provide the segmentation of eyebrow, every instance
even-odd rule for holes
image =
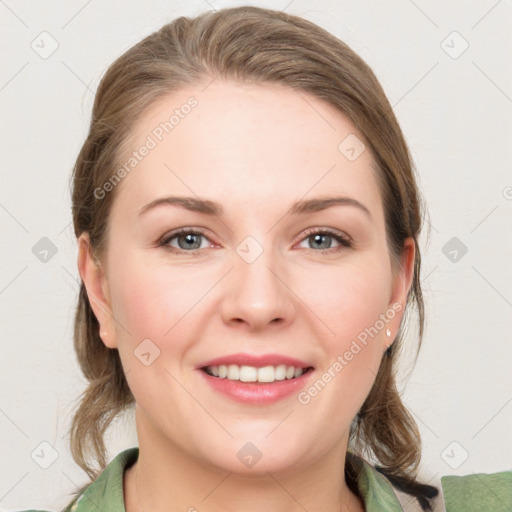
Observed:
[[[155,200],[142,207],[139,212],[139,216],[154,208],[164,205],[174,205],[184,208],[188,210],[218,217],[222,216],[224,212],[222,205],[214,201],[199,198],[178,196],[166,196]],[[331,196],[324,196],[306,200],[301,200],[294,203],[287,213],[292,215],[318,212],[333,206],[344,205],[353,206],[361,210],[371,219],[372,217],[368,208],[357,200],[349,197]]]

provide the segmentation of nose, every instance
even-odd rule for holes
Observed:
[[[265,250],[256,260],[249,263],[238,255],[234,254],[234,268],[229,274],[229,278],[224,282],[225,290],[221,308],[222,317],[225,322],[251,332],[262,330],[273,324],[276,328],[282,327],[292,322],[295,312],[293,293],[286,282],[286,274],[281,265],[277,265],[277,259],[270,250]]]

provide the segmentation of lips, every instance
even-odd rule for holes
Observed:
[[[224,396],[241,403],[256,405],[270,405],[298,393],[314,377],[315,373],[313,366],[306,361],[278,354],[267,354],[259,356],[247,354],[233,354],[202,362],[197,368],[200,377],[210,388]]]
[[[223,365],[229,366],[227,365],[249,366],[259,368],[270,366],[277,366],[281,365],[292,366],[305,369],[314,367],[313,365],[307,362],[287,356],[278,354],[267,354],[258,356],[249,354],[239,353],[237,354],[227,355],[206,361],[198,365],[197,369],[202,369],[209,367]]]

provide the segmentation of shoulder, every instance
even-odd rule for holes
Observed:
[[[441,477],[441,483],[447,512],[465,512],[480,511],[507,512],[512,510],[512,471],[497,472],[499,473],[486,474],[482,473],[463,476],[445,476]]]
[[[462,476],[444,476],[436,478],[429,483],[432,490],[438,489],[437,495],[427,496],[433,511],[438,512],[512,512],[512,471],[503,471],[495,473],[487,474],[481,473]],[[372,465],[362,459],[358,460],[352,456],[352,460],[358,462],[357,470],[357,487],[365,505],[367,512],[397,511],[418,512],[424,511],[419,501],[409,489],[405,489],[401,486],[397,487],[394,482]]]
[[[116,511],[124,511],[123,486],[123,479],[124,471],[138,459],[139,448],[137,447],[125,450],[120,453],[111,461],[94,482],[93,482],[62,512],[79,512]]]
[[[78,496],[61,511],[64,512],[77,512],[120,511],[124,511],[123,488],[123,476],[125,469],[137,460],[139,451],[137,446],[123,451],[116,456],[107,466],[96,479],[80,491]],[[25,510],[19,512],[50,512],[42,510],[35,509],[33,510]]]

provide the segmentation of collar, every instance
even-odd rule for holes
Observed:
[[[71,506],[67,508],[64,512],[97,512],[97,510],[107,510],[111,512],[126,512],[124,505],[123,478],[125,469],[137,461],[139,452],[138,446],[124,450],[111,461],[94,482],[90,484]],[[360,469],[357,476],[357,485],[359,493],[364,502],[366,512],[402,512],[402,507],[389,481],[380,473],[363,459],[357,458],[361,461],[359,465]],[[351,454],[352,458],[356,456]]]

